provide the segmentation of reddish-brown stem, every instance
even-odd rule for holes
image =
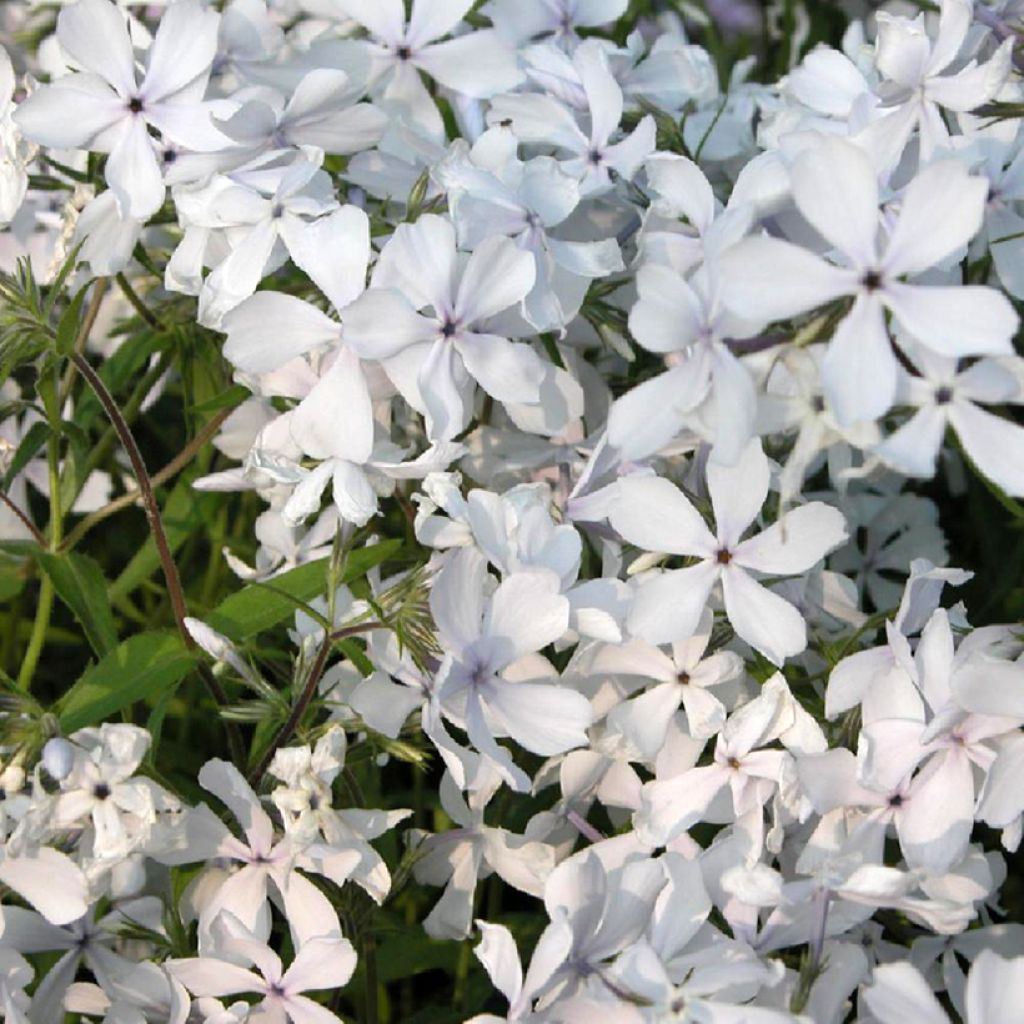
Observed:
[[[5,492],[0,491],[0,499],[16,516],[31,533],[36,543],[42,548],[47,548],[47,542],[43,535],[27,516],[10,498]]]

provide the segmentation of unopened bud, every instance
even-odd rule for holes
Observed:
[[[58,781],[64,780],[71,771],[74,761],[74,749],[68,741],[58,736],[49,740],[45,745],[42,752],[42,759],[43,767],[52,778]]]
[[[10,794],[20,792],[24,786],[25,782],[25,771],[19,763],[11,763],[0,775],[0,788],[6,794]]]

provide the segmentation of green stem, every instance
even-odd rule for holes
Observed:
[[[51,617],[54,599],[54,587],[49,575],[45,573],[41,579],[37,610],[29,643],[15,683],[19,690],[28,691],[42,652]],[[48,484],[50,508],[49,549],[56,552],[62,539],[63,521],[61,506],[59,464],[59,434],[52,430],[48,442]]]
[[[54,594],[53,585],[48,575],[42,575],[35,619],[28,646],[18,674],[16,685],[19,690],[28,691],[43,647],[52,609]]]
[[[158,328],[162,326],[159,319],[145,304],[123,273],[116,274],[116,281],[123,294],[139,315],[148,325],[154,328]]]

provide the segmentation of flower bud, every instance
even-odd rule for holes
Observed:
[[[25,773],[23,768],[20,763],[11,763],[0,775],[0,788],[6,794],[13,794],[21,791],[25,783]]]
[[[63,780],[72,770],[74,759],[74,749],[68,741],[59,737],[50,739],[45,745],[42,752],[42,760],[43,766],[49,775],[57,781]]]

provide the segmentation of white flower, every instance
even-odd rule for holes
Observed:
[[[966,454],[981,472],[1008,494],[1017,496],[1024,495],[1024,428],[981,408],[984,404],[1024,403],[1019,376],[1000,360],[983,358],[960,371],[957,359],[941,356],[917,346],[906,351],[920,375],[901,372],[896,404],[915,407],[914,415],[874,449],[890,465],[909,476],[932,477],[948,426],[956,433]]]
[[[879,199],[875,171],[865,153],[845,140],[831,137],[810,148],[795,161],[791,173],[792,196],[801,213],[839,255],[841,266],[827,261],[790,242],[768,237],[747,238],[722,256],[723,300],[739,315],[771,321],[789,317],[845,296],[854,296],[853,306],[837,326],[822,364],[822,382],[839,425],[876,418],[889,409],[896,395],[897,365],[885,321],[886,309],[927,348],[946,356],[1010,354],[1018,317],[1004,295],[994,289],[974,285],[938,286],[905,283],[899,278],[918,275],[945,262],[972,239],[981,226],[987,188],[986,179],[971,176],[959,161],[946,158],[930,165],[913,178],[903,195],[898,216],[885,243],[880,245]]]
[[[305,845],[321,837],[338,855],[348,851],[358,854],[358,861],[350,877],[380,904],[390,891],[391,876],[383,859],[368,842],[378,838],[412,813],[404,809],[385,811],[362,808],[334,809],[331,786],[344,765],[346,744],[344,731],[333,726],[318,741],[315,747],[288,747],[277,750],[267,771],[286,784],[273,789],[271,798],[281,815],[286,831]]]
[[[652,846],[663,845],[698,822],[715,797],[726,787],[730,789],[733,811],[737,817],[764,805],[782,780],[783,767],[789,755],[783,750],[763,748],[793,725],[793,712],[783,699],[783,687],[766,685],[763,692],[731,715],[718,735],[712,764],[694,767],[667,778],[659,777],[643,787],[643,802],[633,821],[638,835]]]
[[[221,945],[226,954],[255,965],[259,974],[230,961],[207,957],[170,960],[166,965],[169,972],[197,997],[215,997],[253,992],[262,997],[255,1010],[268,1020],[288,1020],[295,1024],[338,1024],[340,1018],[306,996],[304,992],[340,988],[348,982],[356,966],[356,954],[347,939],[333,937],[319,937],[310,939],[301,945],[287,971],[275,952],[261,941],[235,916],[225,912],[221,919],[222,933]]]
[[[545,880],[555,866],[555,850],[544,842],[533,841],[503,828],[485,825],[484,814],[487,804],[501,784],[501,776],[492,767],[488,781],[464,799],[449,772],[442,779],[439,790],[441,804],[457,828],[424,837],[416,844],[415,878],[422,884],[445,885],[444,893],[424,921],[424,931],[436,938],[462,939],[468,936],[472,918],[474,896],[478,880],[493,872],[514,888],[538,898],[543,894]]]
[[[875,968],[871,984],[862,990],[862,997],[873,1016],[883,1024],[903,1024],[910,1020],[924,1024],[948,1024],[949,1018],[926,981],[912,965],[904,962],[881,965]],[[1014,1024],[1020,999],[1024,994],[1024,957],[1005,959],[987,949],[978,955],[968,976],[965,995],[965,1024]]]
[[[196,891],[200,894],[199,948],[202,953],[218,949],[217,916],[228,912],[254,933],[268,936],[270,927],[269,890],[272,885],[282,902],[295,942],[300,944],[310,938],[339,932],[338,918],[328,898],[295,868],[321,873],[341,886],[361,858],[357,851],[335,850],[315,843],[276,838],[273,823],[238,769],[226,761],[210,760],[201,769],[198,783],[225,803],[241,826],[244,839],[237,838],[202,804],[186,818],[186,841],[180,848],[159,852],[154,859],[166,864],[182,864],[222,858],[239,866],[232,874],[211,872],[212,884]]]
[[[513,50],[504,44],[493,30],[470,32],[445,41],[439,41],[456,30],[473,5],[472,0],[415,0],[407,22],[402,0],[379,0],[369,5],[359,0],[335,0],[335,8],[366,28],[372,41],[365,46],[372,63],[372,76],[383,85],[381,107],[409,120],[437,140],[444,139],[444,127],[438,108],[418,75],[421,70],[444,86],[469,97],[485,98],[515,87],[522,79]]]
[[[607,717],[608,726],[624,735],[647,760],[653,760],[663,745],[670,720],[681,704],[686,714],[688,732],[696,738],[707,738],[717,733],[726,720],[726,708],[710,690],[740,676],[743,670],[742,659],[732,651],[719,651],[705,658],[704,654],[711,637],[712,614],[706,609],[697,630],[691,638],[673,643],[670,654],[637,640],[619,647],[609,646],[591,663],[594,672],[614,671],[641,676],[657,681],[657,685],[613,709]]]
[[[71,737],[77,748],[74,766],[61,782],[61,791],[54,804],[53,823],[56,828],[82,827],[91,823],[91,844],[94,857],[116,861],[146,840],[150,826],[157,820],[153,785],[148,779],[132,778],[151,742],[151,735],[143,728],[121,724],[105,723],[100,727],[80,730]]]
[[[572,155],[561,162],[563,168],[580,181],[582,195],[588,196],[606,191],[613,186],[612,173],[630,181],[654,149],[656,129],[653,117],[647,114],[629,135],[617,142],[611,141],[618,131],[623,111],[623,93],[610,69],[605,49],[598,40],[580,44],[570,60],[554,50],[552,58],[564,60],[565,67],[558,68],[571,82],[571,93],[590,114],[590,129],[588,134],[579,127],[573,112],[562,103],[547,95],[527,93],[498,96],[492,103],[488,118],[491,125],[510,120],[513,131],[523,143],[549,143]]]
[[[27,138],[48,147],[69,148],[85,146],[108,154],[106,177],[126,215],[144,221],[162,205],[165,192],[163,178],[148,127],[152,126],[173,142],[192,148],[217,148],[223,140],[210,120],[210,108],[202,104],[206,83],[216,51],[219,14],[203,8],[197,0],[183,0],[167,8],[147,55],[146,71],[140,82],[127,26],[118,8],[107,0],[82,0],[61,9],[56,34],[65,53],[85,71],[70,74],[36,90],[16,111],[15,120]]]
[[[429,213],[412,224],[400,225],[382,253],[373,277],[373,287],[344,311],[345,342],[363,358],[381,360],[397,386],[414,407],[426,413],[429,438],[449,441],[464,429],[468,419],[473,380],[499,402],[537,404],[541,399],[541,386],[546,376],[545,364],[528,345],[515,344],[486,330],[486,320],[522,301],[535,284],[535,260],[506,237],[492,236],[483,241],[465,262],[459,259],[452,222]],[[416,311],[430,307],[429,315]]]
[[[697,557],[699,561],[690,567],[665,571],[640,582],[627,624],[634,634],[653,644],[683,639],[694,634],[715,583],[721,581],[726,613],[738,635],[776,664],[802,651],[807,643],[803,618],[794,607],[756,581],[749,571],[772,575],[792,575],[805,572],[847,537],[842,514],[818,501],[792,509],[768,529],[745,540],[741,539],[760,511],[769,490],[769,466],[758,439],[749,444],[735,467],[708,463],[707,478],[717,526],[714,534],[682,492],[666,479],[638,474],[624,478],[617,484],[608,521],[624,539],[648,551]]]
[[[625,269],[615,238],[584,241],[553,238],[549,231],[567,220],[578,207],[581,198],[579,183],[550,157],[535,157],[524,163],[516,157],[517,139],[507,128],[491,127],[469,148],[458,140],[431,174],[447,192],[451,214],[462,245],[471,249],[493,234],[500,233],[515,239],[519,247],[534,255],[536,271],[535,284],[523,301],[523,316],[537,332],[564,329],[577,315],[591,280]]]
[[[993,99],[1010,74],[1013,43],[1008,38],[989,60],[979,65],[974,59],[953,74],[945,74],[957,60],[970,32],[974,0],[942,0],[936,38],[929,39],[923,11],[914,20],[882,11],[877,19],[876,67],[887,80],[878,88],[892,110],[887,119],[876,122],[876,130],[905,141],[916,126],[919,130],[921,158],[928,161],[936,148],[950,145],[950,136],[940,109],[962,112],[970,111]]]
[[[585,697],[564,686],[537,680],[554,675],[551,665],[534,653],[559,639],[568,628],[569,602],[559,594],[559,578],[549,570],[520,571],[507,577],[488,599],[485,595],[486,565],[482,556],[473,548],[455,551],[436,579],[431,592],[430,604],[446,654],[438,673],[431,706],[436,715],[445,715],[464,727],[475,748],[496,766],[508,783],[521,792],[529,789],[529,778],[495,740],[495,734],[508,735],[526,749],[546,756],[586,744],[586,728],[591,722],[591,709]],[[465,769],[438,717],[428,730],[458,784],[465,785]]]

